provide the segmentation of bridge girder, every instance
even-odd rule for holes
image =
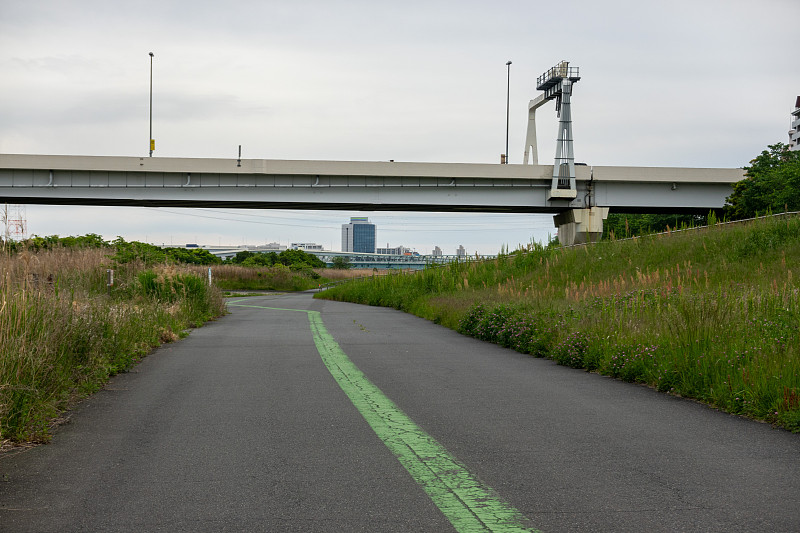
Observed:
[[[613,212],[705,212],[721,208],[732,191],[732,184],[744,177],[742,169],[711,169],[585,166],[576,166],[576,197],[572,199],[549,199],[553,165],[520,165],[315,161],[247,160],[209,159],[16,155],[0,155],[0,200],[15,203],[119,206],[314,209],[381,211],[489,212],[500,213],[556,213],[596,206],[608,207]]]

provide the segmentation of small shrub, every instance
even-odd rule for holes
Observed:
[[[574,368],[584,368],[585,364],[585,356],[593,339],[585,333],[577,332],[573,332],[567,336],[564,340],[555,345],[551,353],[551,358],[560,364]]]
[[[793,410],[779,413],[776,420],[780,425],[794,433],[800,433],[800,410]]]
[[[602,368],[603,372],[613,377],[617,378],[630,382],[647,382],[647,379],[655,365],[656,358],[658,347],[639,344],[634,346],[614,346],[612,352],[610,359],[605,367]]]
[[[470,308],[465,314],[459,322],[458,331],[463,334],[473,336],[478,324],[482,321],[486,313],[485,305],[479,304]]]

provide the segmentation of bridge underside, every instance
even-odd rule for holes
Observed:
[[[570,207],[559,207],[553,206],[545,207],[510,205],[505,206],[487,205],[473,205],[411,204],[392,203],[388,204],[360,203],[349,202],[345,203],[276,202],[256,201],[236,201],[212,200],[184,201],[144,199],[82,198],[43,198],[39,196],[24,196],[10,195],[0,189],[0,203],[52,205],[99,206],[144,207],[254,209],[266,210],[273,209],[363,211],[436,212],[469,213],[552,214],[568,211]],[[707,214],[711,211],[721,211],[721,207],[714,208],[681,206],[677,207],[626,206],[612,209],[616,213],[693,214]]]
[[[721,208],[732,190],[731,184],[742,179],[742,169],[707,169],[576,166],[576,187],[572,198],[551,198],[552,165],[510,165],[368,162],[247,160],[13,155],[0,155],[0,202],[61,205],[289,209],[487,213],[535,213],[558,214],[600,206],[613,212],[636,213],[701,213]],[[569,220],[582,220],[579,212]]]

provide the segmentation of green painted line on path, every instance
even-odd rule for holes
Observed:
[[[527,520],[519,511],[499,498],[493,490],[475,477],[439,443],[418,426],[355,366],[324,326],[319,311],[287,309],[241,304],[230,302],[232,306],[307,313],[315,345],[324,363],[338,384],[374,431],[459,532],[536,532],[522,524]]]

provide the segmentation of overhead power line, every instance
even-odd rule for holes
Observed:
[[[549,229],[550,225],[531,224],[524,221],[515,222],[498,220],[487,223],[473,222],[465,223],[453,222],[449,224],[437,223],[431,219],[424,223],[411,223],[398,221],[392,225],[379,224],[381,232],[406,232],[410,230],[429,232],[489,231],[506,231],[510,229]],[[292,217],[273,217],[266,215],[255,215],[214,211],[200,208],[192,210],[240,216],[256,217],[263,220],[249,220],[231,217],[200,214],[187,211],[175,211],[163,208],[145,208],[160,212],[183,216],[261,225],[336,230],[341,228],[341,223],[329,220],[322,224],[282,223],[274,220],[292,220]]]

